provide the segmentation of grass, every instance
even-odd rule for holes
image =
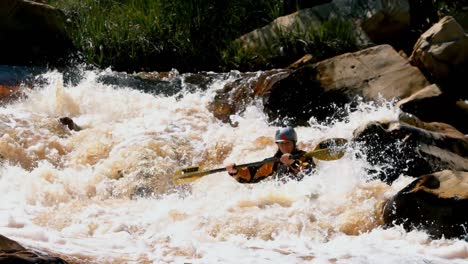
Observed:
[[[343,23],[326,23],[321,31],[312,33],[304,39],[295,39],[296,36],[284,36],[280,43],[275,43],[270,49],[275,49],[281,46],[286,51],[283,58],[273,58],[273,63],[261,53],[253,54],[240,48],[233,43],[236,38],[256,28],[266,25],[283,13],[283,1],[275,0],[243,0],[221,1],[195,0],[187,1],[139,0],[48,0],[48,3],[63,10],[69,19],[69,31],[75,45],[80,51],[85,62],[101,68],[111,67],[118,71],[167,71],[175,68],[182,72],[195,72],[205,70],[221,71],[235,69],[252,70],[260,66],[267,67],[279,65],[308,52],[316,53],[320,51],[324,54],[313,54],[318,58],[330,56],[352,46]]]

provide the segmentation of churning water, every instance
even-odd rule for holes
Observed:
[[[273,155],[276,149],[272,138],[277,127],[268,122],[260,101],[253,102],[243,113],[231,117],[239,126],[233,127],[216,119],[207,107],[228,77],[215,79],[206,89],[187,89],[183,75],[173,74],[167,81],[177,81],[181,89],[171,93],[154,93],[99,81],[103,74],[112,76],[117,73],[85,71],[80,81],[73,83],[64,82],[62,73],[49,72],[41,76],[42,80],[22,99],[0,107],[0,154],[4,157],[0,164],[0,233],[27,247],[60,256],[73,263],[373,263],[452,263],[468,263],[468,244],[465,240],[431,239],[423,230],[407,232],[401,227],[382,228],[381,204],[414,179],[403,175],[391,186],[370,179],[369,164],[359,157],[360,146],[349,146],[346,155],[338,161],[319,161],[317,171],[300,182],[281,183],[268,180],[257,184],[239,184],[224,172],[206,176],[188,186],[174,186],[171,179],[176,169],[198,164],[207,169],[222,167],[230,162],[245,163],[262,160]],[[362,103],[343,120],[334,120],[324,125],[310,119],[310,126],[297,128],[301,149],[310,150],[321,140],[332,137],[352,138],[353,130],[370,121],[397,120],[398,112],[391,101],[376,103]],[[83,130],[71,131],[56,120],[63,116],[71,117]]]

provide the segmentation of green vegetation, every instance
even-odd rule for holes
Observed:
[[[48,3],[63,10],[70,21],[70,33],[75,45],[81,52],[86,62],[102,67],[112,66],[116,70],[138,71],[145,70],[169,70],[174,67],[181,71],[214,70],[219,69],[221,50],[225,49],[228,43],[242,34],[264,25],[282,14],[282,2],[277,0],[260,0],[212,1],[200,0],[180,1],[144,0],[49,0]]]
[[[227,1],[189,0],[170,1],[158,0],[47,0],[48,3],[63,10],[68,18],[70,35],[82,58],[86,62],[102,68],[110,67],[118,71],[165,71],[175,68],[182,72],[212,71],[224,71],[234,69],[245,71],[285,66],[309,52],[315,60],[320,60],[339,54],[356,50],[351,22],[337,19],[326,22],[318,29],[302,35],[295,35],[290,32],[277,32],[280,40],[264,50],[246,51],[234,40],[246,33],[265,25],[283,14],[283,8],[287,0],[231,0]],[[412,35],[407,39],[415,39],[430,26],[443,16],[454,14],[458,10],[462,10],[464,1],[432,0],[410,0],[411,10],[418,10],[413,13],[411,29]],[[408,41],[407,48],[409,53],[415,41]],[[275,50],[278,56],[271,57]]]
[[[175,68],[182,72],[193,72],[205,70],[222,71],[234,69],[245,70],[284,66],[308,52],[319,58],[334,55],[350,47],[350,38],[344,30],[343,23],[329,23],[323,26],[320,32],[315,32],[303,39],[285,34],[281,41],[270,48],[284,50],[283,55],[276,58],[266,58],[263,54],[249,54],[232,41],[238,37],[257,28],[264,26],[283,14],[283,1],[275,0],[243,0],[221,1],[196,0],[180,1],[144,0],[48,0],[48,3],[64,11],[69,20],[69,31],[75,45],[80,50],[82,58],[88,63],[101,68],[110,67],[118,71],[165,71]]]
[[[454,1],[446,0],[431,0],[434,5],[437,11],[438,18],[441,18],[448,15],[461,19],[466,16],[466,11],[468,7],[468,2],[465,0]]]

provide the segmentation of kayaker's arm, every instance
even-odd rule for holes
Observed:
[[[236,169],[235,170],[235,165],[232,164],[228,165],[228,173],[238,181],[241,183],[256,183],[260,181],[273,174],[274,174],[274,162],[270,162],[257,166],[247,167]],[[234,166],[231,170],[230,165]]]

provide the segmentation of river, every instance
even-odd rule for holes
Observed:
[[[0,233],[26,247],[64,257],[71,263],[270,263],[455,264],[468,263],[468,241],[455,239],[431,239],[424,230],[405,231],[401,226],[383,228],[381,209],[383,202],[415,179],[402,175],[391,187],[373,178],[368,171],[381,169],[370,166],[360,154],[363,146],[349,146],[344,157],[335,161],[320,161],[315,172],[300,182],[292,181],[285,183],[266,181],[255,184],[239,184],[224,171],[206,176],[188,185],[174,186],[171,178],[177,169],[197,164],[207,169],[223,167],[229,162],[244,163],[262,160],[273,155],[276,150],[272,137],[278,127],[268,122],[261,101],[254,101],[244,112],[230,117],[238,124],[235,128],[215,118],[207,106],[229,78],[227,74],[218,74],[206,88],[186,87],[184,74],[173,73],[166,81],[179,84],[170,94],[103,82],[103,76],[116,76],[115,72],[83,70],[79,79],[70,82],[62,72],[47,71],[37,76],[40,80],[23,99],[0,106],[0,154],[5,158],[0,164]],[[319,141],[332,137],[352,138],[353,130],[371,121],[396,120],[399,113],[392,101],[375,103],[360,103],[357,108],[349,111],[346,119],[320,123],[311,118],[308,126],[297,127],[300,149],[311,150]],[[71,117],[83,130],[70,131],[56,120],[64,116]]]

